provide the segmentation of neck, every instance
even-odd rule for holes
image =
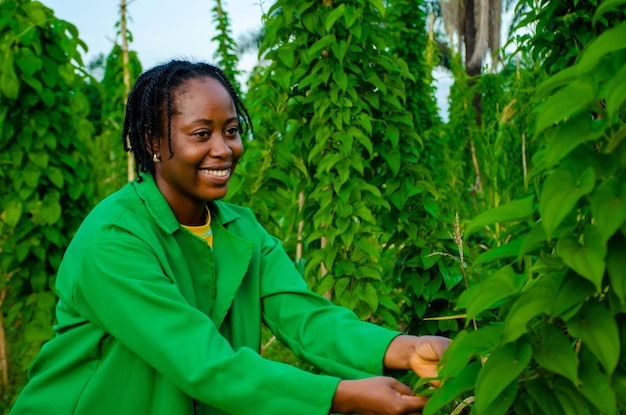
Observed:
[[[182,209],[174,210],[174,213],[179,223],[183,225],[190,226],[200,226],[206,224],[208,217],[208,208],[205,203],[197,208],[191,209],[186,209],[183,211]]]

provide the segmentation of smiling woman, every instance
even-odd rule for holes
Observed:
[[[249,113],[221,69],[208,64],[174,60],[149,70],[139,77],[129,96],[123,132],[125,147],[134,153],[138,178],[101,202],[85,219],[64,255],[55,284],[58,295],[56,336],[44,345],[29,372],[29,381],[12,410],[12,414],[86,415],[255,414],[326,415],[330,412],[373,414],[413,414],[423,409],[425,398],[413,396],[411,388],[382,373],[386,369],[414,370],[421,377],[436,377],[438,363],[450,340],[435,336],[407,336],[358,319],[354,313],[310,291],[277,239],[269,235],[249,210],[220,200],[227,194],[229,179],[243,153],[241,135],[251,126]],[[315,374],[260,356],[262,323],[300,358],[326,373]]]
[[[145,73],[129,96],[127,111],[123,135],[129,137],[130,147],[125,148],[133,152],[137,161],[136,168],[138,175],[143,172],[151,172],[159,189],[164,196],[177,219],[183,225],[201,225],[205,223],[206,201],[222,199],[226,196],[229,179],[243,153],[243,146],[240,134],[241,124],[247,129],[250,123],[248,113],[230,83],[218,68],[210,65],[190,65],[186,62],[174,61]],[[166,118],[162,119],[149,112],[138,112],[133,109],[151,105],[155,103],[164,102]]]

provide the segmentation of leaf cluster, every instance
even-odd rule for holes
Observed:
[[[8,377],[11,381],[3,392],[8,396],[21,385],[23,374],[41,345],[51,334],[52,312],[55,301],[53,276],[58,268],[64,248],[86,210],[90,207],[93,185],[88,178],[90,171],[85,143],[94,130],[86,119],[89,109],[87,98],[75,88],[84,81],[79,71],[82,64],[79,48],[85,48],[74,26],[53,16],[52,11],[38,2],[18,0],[0,2],[0,46],[3,58],[0,73],[0,288],[9,348],[8,353],[12,370]]]
[[[615,40],[625,38],[626,23],[622,21],[600,32],[597,37],[587,43],[573,65],[553,74],[537,88],[537,104],[533,135],[544,143],[533,159],[533,169],[529,174],[537,183],[537,196],[530,195],[503,205],[478,216],[467,226],[466,233],[471,234],[501,222],[520,221],[522,229],[517,238],[494,250],[484,261],[492,264],[494,272],[474,285],[459,298],[457,306],[466,312],[466,322],[487,313],[495,317],[494,321],[475,330],[461,330],[445,357],[441,376],[445,379],[443,387],[434,393],[424,413],[431,414],[450,403],[471,395],[475,400],[470,413],[483,414],[525,413],[558,414],[617,414],[626,407],[626,266],[623,260],[626,249],[626,154],[624,118],[626,114],[626,90],[622,87],[626,57],[626,44]],[[601,25],[612,8],[605,6],[597,9],[590,20]],[[502,259],[511,257],[514,262],[503,266]],[[612,7],[623,7],[623,2],[613,2]]]

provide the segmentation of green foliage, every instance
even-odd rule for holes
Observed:
[[[87,98],[76,89],[83,81],[78,70],[82,65],[79,47],[85,48],[74,26],[53,16],[52,11],[36,1],[18,0],[0,2],[0,45],[3,57],[0,76],[0,202],[0,287],[4,320],[2,329],[6,331],[9,381],[3,393],[9,400],[23,383],[25,370],[43,342],[52,335],[53,309],[55,302],[54,277],[67,243],[90,205],[93,189],[85,144],[93,132],[92,125],[86,120],[89,109]]]
[[[128,182],[128,158],[130,153],[126,153],[123,148],[122,133],[125,103],[131,86],[142,71],[142,67],[135,51],[129,51],[128,82],[124,82],[124,67],[122,47],[116,43],[106,58],[103,78],[99,83],[92,78],[92,88],[96,89],[100,97],[96,122],[103,127],[90,146],[94,165],[101,166],[93,174],[94,183],[96,187],[95,200],[99,200],[121,187]]]
[[[281,216],[275,220],[277,232],[297,254],[301,249],[304,275],[312,287],[340,304],[355,310],[360,317],[375,319],[396,327],[409,312],[400,310],[399,303],[406,304],[406,298],[400,298],[394,289],[399,278],[413,278],[416,266],[406,263],[408,257],[423,249],[429,225],[436,226],[436,192],[427,170],[420,163],[422,142],[415,128],[415,121],[433,125],[432,91],[423,77],[417,80],[406,62],[390,46],[403,34],[384,27],[397,28],[410,11],[419,19],[410,35],[420,40],[410,56],[418,57],[419,44],[425,44],[423,16],[399,1],[388,12],[381,4],[350,1],[304,2],[300,4],[278,1],[269,11],[261,54],[269,65],[254,75],[248,96],[255,114],[260,116],[251,145],[254,157],[261,157],[259,176],[266,182],[254,189],[268,189],[278,197]],[[252,195],[254,210],[270,213],[275,202],[272,198],[259,199]],[[423,94],[425,114],[419,114],[418,93]],[[413,88],[409,108],[405,87],[408,81]],[[403,269],[412,268],[404,274],[393,271],[399,266]],[[420,69],[422,60],[411,64]],[[237,186],[240,191],[249,187]]]
[[[626,211],[623,199],[626,195],[626,151],[624,119],[626,112],[626,91],[616,86],[623,82],[623,69],[626,64],[626,43],[615,41],[626,29],[624,2],[618,4],[622,18],[605,25],[609,11],[615,16],[616,10],[605,7],[586,18],[596,23],[597,37],[588,38],[576,63],[553,74],[537,88],[538,100],[533,135],[545,144],[533,157],[533,168],[529,174],[537,183],[538,203],[532,196],[511,202],[478,216],[468,227],[468,233],[505,220],[519,238],[506,243],[514,262],[475,285],[459,298],[458,306],[467,311],[467,320],[488,312],[496,321],[472,331],[462,331],[444,360],[444,386],[435,392],[424,413],[431,414],[451,403],[473,393],[475,400],[471,413],[617,414],[624,410],[624,380],[626,372],[626,299],[624,292],[626,269],[623,259],[626,248]],[[500,267],[503,259],[496,257],[485,261],[486,266]],[[474,359],[484,363],[467,369],[463,366]],[[556,62],[548,58],[548,72]]]
[[[522,31],[517,40],[519,44],[525,44],[531,46],[531,56],[534,61],[541,62],[544,70],[549,74],[553,74],[572,65],[586,45],[609,27],[613,27],[616,21],[622,20],[624,16],[620,0],[609,1],[591,0],[538,1],[526,0],[520,0],[517,4],[517,9],[525,11],[522,18],[518,24],[518,28],[534,27],[533,31]],[[599,5],[602,9],[600,14],[594,13]]]
[[[233,84],[236,92],[240,95],[241,89],[236,77],[241,73],[237,68],[238,64],[238,57],[234,52],[236,49],[236,45],[231,35],[229,18],[227,13],[222,4],[221,0],[215,0],[215,6],[212,11],[216,25],[217,33],[211,40],[217,42],[217,49],[215,55],[217,60],[216,65],[222,69],[227,77]]]

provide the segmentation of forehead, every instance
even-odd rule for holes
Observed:
[[[178,112],[192,105],[206,104],[234,106],[233,100],[229,91],[220,81],[210,76],[204,75],[183,80],[179,85],[171,89],[172,104],[172,108]]]

